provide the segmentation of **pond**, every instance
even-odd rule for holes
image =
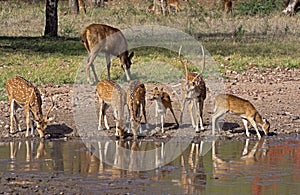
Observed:
[[[297,194],[300,189],[299,183],[300,179],[300,141],[298,135],[284,137],[267,137],[260,140],[248,139],[216,140],[200,141],[196,143],[174,142],[170,144],[158,141],[127,141],[101,140],[96,142],[91,140],[49,140],[41,142],[35,140],[8,142],[0,142],[0,170],[2,174],[1,185],[5,184],[11,188],[17,185],[22,185],[22,189],[29,185],[42,187],[44,185],[65,186],[69,186],[68,190],[64,189],[65,195],[76,189],[80,189],[76,192],[83,194],[198,194],[202,193],[209,194]],[[154,169],[146,169],[146,164],[155,165]],[[182,152],[177,152],[179,148],[183,148]],[[149,150],[149,154],[144,152]],[[6,187],[1,192],[5,192]]]

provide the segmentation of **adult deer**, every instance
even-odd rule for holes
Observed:
[[[130,67],[132,63],[131,60],[134,54],[132,51],[129,55],[128,49],[128,45],[126,40],[124,36],[120,30],[107,25],[101,24],[91,24],[84,29],[82,33],[81,40],[89,54],[88,57],[86,67],[87,80],[91,85],[90,74],[90,68],[91,66],[96,82],[99,81],[96,73],[95,68],[93,63],[95,59],[99,52],[105,53],[108,74],[108,78],[110,81],[110,70],[111,62],[110,55],[116,56],[120,59],[122,68],[125,72],[128,82],[131,78],[130,71]]]
[[[206,87],[205,82],[201,76],[200,76],[203,72],[205,68],[205,54],[203,46],[202,45],[203,62],[202,69],[200,73],[198,73],[188,72],[187,66],[181,59],[181,57],[180,53],[181,49],[180,47],[179,56],[180,62],[182,63],[185,69],[186,73],[186,79],[181,82],[182,90],[182,94],[183,102],[180,117],[180,123],[182,123],[183,112],[186,104],[188,104],[189,114],[190,112],[190,117],[192,122],[192,126],[195,128],[195,132],[199,134],[199,121],[201,130],[204,130],[203,121],[203,109],[204,101],[206,98]],[[195,113],[197,115],[194,117]]]
[[[137,130],[139,129],[141,134],[142,129],[141,128],[141,108],[144,116],[145,122],[147,125],[146,113],[145,109],[146,105],[145,94],[146,96],[146,89],[144,84],[137,80],[133,80],[132,82],[131,80],[127,93],[127,104],[129,109],[131,126],[132,131],[135,139],[137,138],[138,134]]]
[[[261,126],[266,136],[268,133],[270,128],[270,124],[267,120],[262,118],[261,116],[255,108],[249,101],[233,95],[227,94],[220,94],[215,97],[215,106],[214,111],[215,111],[212,117],[212,132],[213,136],[215,133],[215,129],[216,125],[219,130],[220,130],[220,128],[217,122],[218,119],[227,112],[235,114],[241,117],[245,128],[247,137],[251,136],[250,135],[248,129],[248,121],[249,121],[256,131],[257,135],[260,140],[261,136],[257,126],[258,123]]]
[[[116,122],[116,131],[115,135],[117,136],[121,136],[121,138],[124,134],[125,125],[124,112],[124,107],[126,104],[126,93],[124,89],[122,89],[120,85],[115,82],[111,80],[103,80],[97,83],[97,93],[99,100],[100,107],[99,116],[99,123],[98,130],[102,130],[102,124],[101,126],[102,118],[104,118],[106,129],[110,129],[107,121],[106,112],[110,104],[112,106],[114,115]]]
[[[19,107],[23,107],[25,111],[26,121],[26,137],[30,136],[29,135],[29,127],[31,127],[31,135],[34,136],[34,128],[32,122],[30,118],[30,112],[33,116],[33,119],[36,123],[36,127],[39,134],[40,138],[44,138],[44,133],[47,127],[47,124],[53,120],[53,118],[48,118],[49,115],[54,106],[53,98],[51,97],[52,104],[47,112],[45,117],[43,117],[42,108],[42,101],[40,92],[35,84],[34,84],[19,76],[18,76],[11,79],[6,82],[6,88],[8,95],[9,102],[10,108],[10,133],[14,133],[13,126],[13,120],[15,120],[17,126],[19,131],[21,131],[21,127],[18,120],[16,116],[16,111]]]

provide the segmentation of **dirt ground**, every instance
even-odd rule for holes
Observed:
[[[240,73],[228,70],[223,73],[224,78],[224,83],[226,87],[226,93],[234,94],[241,97],[250,100],[259,112],[262,116],[269,120],[271,124],[270,135],[299,133],[300,127],[300,69],[278,68],[267,68],[247,67],[247,71]],[[72,137],[77,135],[76,127],[73,116],[73,90],[72,85],[55,86],[48,84],[40,87],[43,97],[43,110],[46,111],[50,103],[49,94],[55,95],[55,107],[51,114],[55,119],[53,123],[46,130],[54,137]],[[13,139],[23,139],[25,135],[25,120],[23,116],[23,110],[19,108],[18,116],[22,116],[21,123],[24,131],[16,133],[12,135],[9,134],[9,106],[5,100],[0,103],[0,136],[2,141],[7,141]],[[237,116],[227,115],[221,134],[227,137],[238,137],[245,136],[244,129],[240,119]],[[204,112],[205,131],[195,135],[198,137],[209,135],[211,131],[210,121],[212,112],[213,103],[211,93],[209,92],[205,101]],[[166,130],[165,134],[157,133],[153,136],[157,138],[165,138],[171,135],[176,131],[181,129],[174,129],[174,120],[169,111],[167,111]],[[153,106],[153,102],[149,101],[153,87],[158,85],[152,84],[146,84],[147,94],[147,106]],[[177,118],[179,118],[180,108],[179,101],[173,101],[173,107]],[[112,130],[107,131],[108,135],[113,136],[114,132],[114,121],[108,120]],[[147,113],[148,120],[150,120],[154,113]],[[166,89],[174,100],[174,96],[171,90]],[[251,136],[255,137],[255,131],[253,131]],[[144,139],[151,137],[147,135]],[[37,136],[33,139],[39,139]],[[112,113],[107,114],[112,116]]]

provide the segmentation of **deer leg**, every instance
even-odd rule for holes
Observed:
[[[194,107],[193,102],[190,101],[188,105],[188,109],[189,111],[190,117],[192,124],[193,127],[195,128],[196,127],[194,118],[193,113],[193,105]]]
[[[103,114],[103,110],[104,104],[103,106],[104,102],[101,100],[100,99],[100,104],[99,115],[98,126],[98,130],[103,130],[102,125],[102,119],[104,112]]]
[[[173,116],[177,126],[179,126],[179,124],[176,117],[174,112],[172,108],[170,106],[170,110]]]
[[[87,81],[88,83],[93,84],[90,79],[90,66],[92,69],[93,73],[95,77],[96,82],[98,82],[98,78],[96,73],[95,70],[94,65],[93,63],[99,52],[101,48],[95,47],[95,49],[92,49],[92,50],[89,54],[87,61],[86,67]]]
[[[261,135],[260,134],[257,126],[255,121],[253,120],[255,119],[249,119],[250,124],[253,126],[256,131],[258,138],[261,139]]]
[[[164,133],[164,114],[161,114],[161,125],[162,133]]]
[[[212,135],[215,135],[215,131],[216,125],[219,131],[220,131],[220,129],[219,125],[217,121],[224,113],[225,115],[225,112],[220,111],[222,110],[214,109],[216,110],[212,117]]]
[[[85,70],[86,68],[87,81],[89,84],[93,84],[93,82],[91,82],[90,72],[90,68],[92,68],[93,74],[94,72],[95,80],[98,81],[98,78],[96,74],[94,65],[94,61],[97,56],[98,52],[96,51],[91,51],[91,53],[89,53],[89,55],[86,66]]]
[[[30,124],[31,134],[33,138],[34,136],[34,128],[33,121],[34,120],[30,119]],[[33,114],[31,111],[30,113],[33,118]]]
[[[26,135],[24,136],[28,137],[29,135],[29,127],[31,122],[29,109],[27,108],[25,108],[26,122]],[[33,135],[33,132],[32,133]]]
[[[246,136],[249,137],[250,136],[248,128],[248,120],[243,118],[242,117],[242,121],[244,125],[246,132]]]
[[[194,98],[193,101],[193,107],[195,108],[196,114],[196,121],[195,128],[195,132],[197,133],[201,132],[199,130],[199,121],[202,123],[201,119],[200,117],[199,108],[199,104]],[[202,127],[204,125],[202,125],[201,123]],[[193,112],[193,109],[192,110]]]
[[[182,124],[183,113],[185,106],[186,102],[185,98],[184,100],[181,111],[180,116],[180,123]]]
[[[119,133],[118,130],[119,132],[118,128],[119,130],[120,124],[120,118],[118,114],[119,114],[117,110],[118,109],[114,109],[113,114],[114,112],[114,116],[116,123],[116,130],[115,135],[118,136],[119,134]]]
[[[108,75],[108,80],[110,80],[110,71],[111,63],[110,54],[107,53],[105,54],[107,67]]]
[[[20,127],[19,122],[16,116],[16,108],[14,100],[10,101],[10,132],[8,133],[12,133],[10,134],[14,133],[13,127],[14,123],[13,125],[13,120],[15,120],[16,125]],[[20,129],[19,130],[20,132]]]
[[[108,106],[105,102],[104,104],[103,113],[104,117],[104,121],[106,129],[109,130],[110,128],[108,124],[106,112],[108,108]]]
[[[97,77],[96,71],[94,65],[95,64],[91,64],[92,71],[94,75],[95,81],[97,84],[99,82],[98,75]]]
[[[156,128],[158,125],[158,119],[159,115],[158,110],[158,105],[156,101],[156,108],[155,112],[156,124]]]
[[[204,130],[203,119],[203,100],[201,100],[198,102],[199,108],[199,114],[200,126],[201,130]]]

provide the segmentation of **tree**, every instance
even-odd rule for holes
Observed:
[[[46,0],[46,24],[45,29],[44,36],[57,37],[58,35],[58,16],[57,12],[58,0]]]
[[[79,5],[78,0],[69,0],[69,10],[71,14],[78,14],[79,12]]]

